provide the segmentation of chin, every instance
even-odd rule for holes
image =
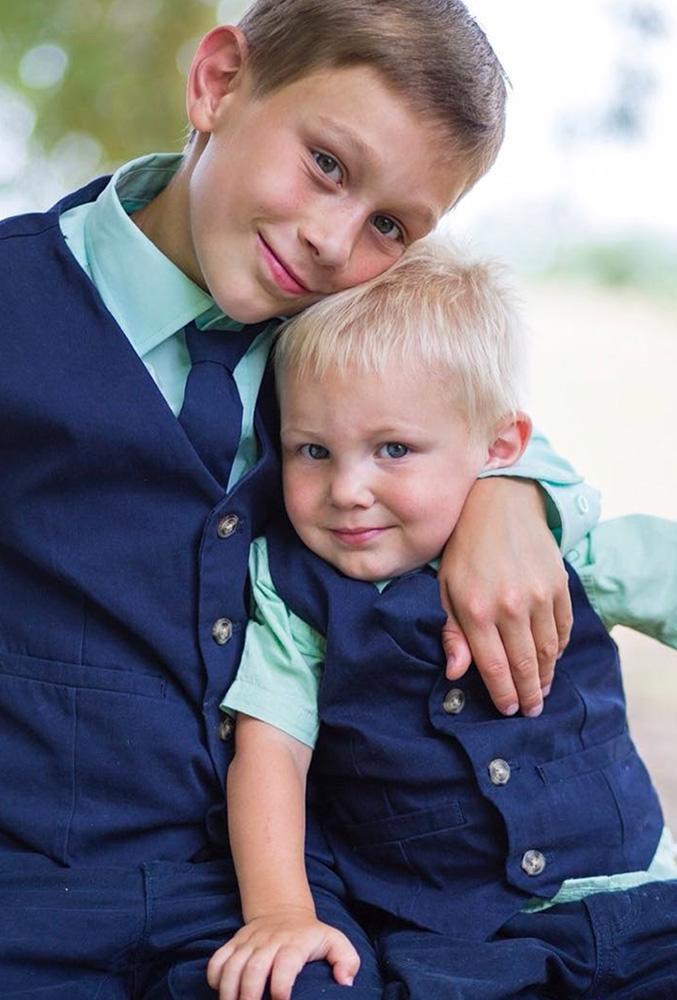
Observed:
[[[376,564],[367,560],[344,560],[335,561],[334,564],[344,575],[354,579],[366,582],[377,582],[381,580],[388,579],[398,574],[392,571],[389,566]]]

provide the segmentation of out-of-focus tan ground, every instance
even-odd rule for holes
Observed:
[[[593,289],[584,285],[550,284],[526,285],[522,290],[532,336],[533,370],[529,409],[538,424],[550,437],[558,451],[567,456],[592,484],[602,491],[602,517],[607,518],[633,512],[644,512],[677,519],[677,305],[652,300],[635,291]],[[677,835],[677,652],[629,630],[618,627],[613,634],[620,647],[629,709],[631,730],[660,793],[668,823]]]

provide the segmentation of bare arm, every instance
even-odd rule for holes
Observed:
[[[332,966],[337,982],[350,985],[360,963],[356,952],[342,933],[317,920],[304,865],[305,803],[305,783],[312,750],[275,727],[248,716],[239,714],[236,725],[236,753],[228,773],[227,790],[230,840],[241,894],[245,926],[210,959],[207,980],[222,1000],[237,1000],[242,994],[255,999],[261,996],[269,977],[272,1000],[288,1000],[296,977],[306,962],[325,958]]]

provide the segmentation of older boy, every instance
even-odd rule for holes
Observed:
[[[677,959],[656,957],[677,927],[677,862],[651,783],[628,734],[616,651],[571,569],[574,630],[541,719],[500,718],[473,671],[455,688],[445,677],[437,627],[442,616],[432,564],[447,541],[477,474],[516,461],[527,442],[530,421],[519,411],[519,334],[506,292],[491,270],[423,241],[380,278],[311,309],[283,330],[276,349],[285,503],[297,539],[283,527],[255,543],[252,553],[254,608],[240,670],[223,706],[236,711],[236,753],[228,775],[229,824],[246,925],[211,961],[210,980],[224,1000],[257,999],[270,972],[273,1000],[288,1000],[294,976],[305,960],[327,958],[338,982],[352,982],[360,960],[348,939],[316,918],[302,858],[304,785],[319,719],[322,723],[314,764],[324,802],[326,834],[352,899],[366,910],[391,982],[388,996],[447,1000],[545,995],[581,995],[596,982],[598,997],[616,996],[621,977],[642,997],[675,995]],[[594,539],[581,573],[594,596],[605,583],[608,623],[632,621],[677,646],[677,524],[629,519]],[[612,950],[633,955],[633,963],[598,956],[582,901],[592,896],[592,934],[602,935],[627,906],[637,906],[637,923],[612,928]],[[637,536],[652,559],[640,582],[628,546]]]
[[[188,80],[188,111],[195,133],[185,156],[144,158],[68,197],[50,212],[5,221],[0,231],[2,299],[0,562],[1,755],[0,979],[4,997],[199,997],[207,957],[240,921],[235,882],[224,851],[223,784],[231,748],[221,737],[218,703],[237,666],[247,617],[245,582],[249,540],[261,531],[278,497],[272,389],[263,374],[276,319],[388,269],[408,244],[423,236],[490,165],[502,140],[504,88],[500,65],[461,2],[258,0],[237,28],[219,27],[202,40]],[[481,629],[455,605],[497,703],[506,711],[539,712],[558,646],[566,641],[568,613],[560,561],[547,532],[535,484],[486,483],[475,491],[449,554],[450,575],[465,578],[464,593],[486,592]],[[574,513],[574,497],[589,495],[542,445],[521,474],[551,481],[566,546],[589,519]],[[523,607],[518,615],[509,599],[516,580]],[[475,558],[493,577],[485,584],[471,567]],[[455,673],[465,668],[457,640]]]

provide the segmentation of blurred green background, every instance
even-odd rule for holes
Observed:
[[[0,82],[20,96],[25,129],[32,125],[32,137],[49,156],[58,151],[66,141],[91,142],[90,160],[97,146],[102,165],[116,164],[150,150],[175,148],[181,144],[184,127],[183,78],[198,39],[216,23],[218,17],[237,16],[243,4],[219,4],[197,0],[43,0],[18,3],[14,0],[0,0]]]

